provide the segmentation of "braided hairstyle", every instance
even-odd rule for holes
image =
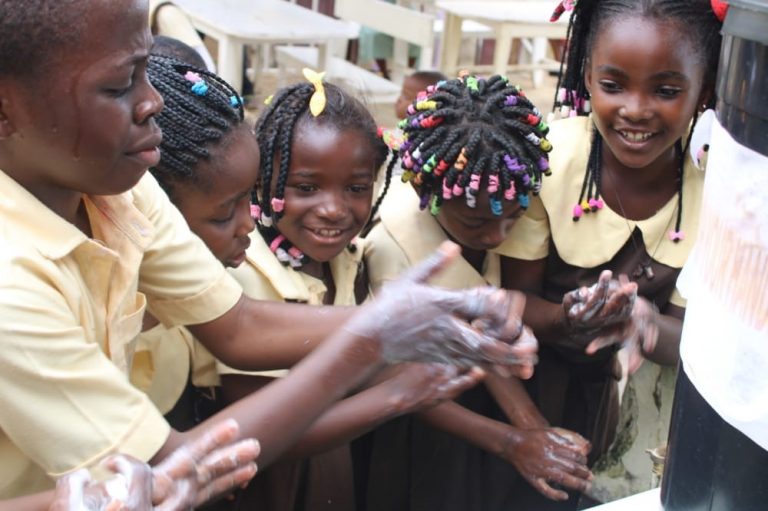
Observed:
[[[213,147],[223,149],[229,138],[225,135],[243,123],[244,113],[242,99],[230,85],[213,73],[167,56],[152,54],[149,60],[147,71],[151,84],[161,93],[166,106],[155,118],[163,133],[160,163],[149,169],[172,200],[175,186],[180,183],[203,185],[209,177],[195,171],[200,160],[210,160]]]
[[[696,52],[692,55],[704,69],[703,90],[709,92],[706,108],[713,108],[716,100],[714,94],[721,41],[720,31],[722,24],[713,11],[709,0],[579,0],[570,3],[573,7],[568,26],[566,47],[561,64],[553,110],[559,116],[587,115],[590,109],[589,98],[584,78],[595,40],[603,27],[616,20],[637,17],[678,25],[680,37],[687,38]],[[584,180],[578,201],[573,210],[573,220],[577,221],[585,213],[603,208],[601,193],[602,136],[595,129]],[[694,115],[687,139],[678,141],[675,146],[678,163],[677,193],[678,197],[677,217],[674,231],[669,234],[673,242],[679,242],[684,236],[681,230],[683,183],[683,168],[690,141],[698,116],[698,110]],[[554,21],[563,12],[566,2],[562,2],[553,16]]]
[[[337,86],[326,82],[322,83],[327,102],[321,113],[315,117],[310,112],[310,100],[317,89],[312,83],[302,82],[283,88],[268,100],[268,107],[261,115],[255,127],[256,137],[261,151],[259,195],[253,198],[254,204],[258,204],[257,228],[283,264],[298,267],[307,262],[306,257],[279,233],[275,225],[282,215],[285,187],[291,163],[292,147],[297,126],[311,123],[321,126],[329,126],[339,131],[353,130],[364,136],[374,157],[374,169],[378,169],[387,159],[388,149],[379,136],[376,124],[371,114],[361,102]],[[391,178],[392,165],[387,168],[387,184]],[[349,249],[354,251],[354,246],[350,245]]]
[[[389,136],[388,144],[399,152],[403,170],[402,180],[416,185],[420,198],[420,208],[425,209],[428,205],[432,214],[437,215],[444,201],[463,196],[468,206],[474,208],[481,185],[487,188],[492,214],[499,216],[503,213],[502,200],[517,201],[525,209],[529,205],[529,193],[537,194],[541,188],[542,174],[550,174],[547,154],[552,146],[546,138],[548,128],[540,113],[518,88],[508,83],[505,77],[496,75],[486,79],[464,74],[457,79],[439,82],[422,93],[408,108],[408,117],[400,121],[399,128],[404,132],[401,141]]]

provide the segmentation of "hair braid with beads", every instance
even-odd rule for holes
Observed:
[[[414,182],[419,193],[421,209],[429,208],[436,215],[444,201],[463,196],[468,206],[475,207],[479,191],[483,185],[489,194],[491,211],[496,215],[501,215],[503,210],[502,201],[518,201],[523,208],[528,208],[530,193],[536,194],[540,191],[542,175],[550,173],[547,152],[552,149],[546,137],[548,129],[539,112],[518,88],[508,83],[507,79],[498,75],[485,79],[466,74],[457,79],[439,82],[422,93],[408,108],[408,116],[400,122],[399,127],[403,132],[403,139],[389,143],[399,154],[403,171],[402,180]]]
[[[259,204],[257,227],[268,245],[273,248],[278,258],[283,264],[297,267],[306,262],[305,257],[281,234],[275,225],[282,215],[285,187],[291,163],[292,148],[297,127],[301,124],[310,122],[322,126],[329,126],[339,131],[351,130],[363,135],[369,145],[374,164],[373,173],[386,161],[388,149],[379,137],[377,127],[371,114],[361,102],[337,86],[323,81],[326,100],[326,106],[317,117],[312,116],[309,110],[310,99],[315,92],[313,83],[302,82],[279,90],[270,101],[269,105],[257,122],[255,130],[258,143],[261,150],[259,196],[254,195],[253,202]],[[388,166],[385,186],[382,197],[388,187],[393,166]],[[346,150],[340,146],[339,151]]]
[[[243,101],[230,85],[213,73],[184,63],[171,57],[151,55],[147,70],[151,82],[164,98],[165,108],[155,117],[163,133],[160,162],[150,170],[169,196],[173,197],[174,185],[181,182],[204,183],[207,177],[195,171],[199,161],[210,159],[210,149],[226,140],[225,135],[244,121]]]
[[[713,108],[715,101],[715,85],[721,41],[721,23],[713,11],[709,0],[577,0],[569,20],[568,37],[558,80],[553,111],[560,116],[588,115],[590,109],[589,98],[585,82],[585,72],[595,40],[603,27],[612,21],[636,16],[664,23],[678,24],[680,37],[689,39],[695,51],[691,58],[696,59],[704,70],[703,81],[703,90],[709,93],[706,108]],[[572,213],[573,220],[577,221],[584,213],[597,211],[603,207],[601,196],[602,137],[595,128],[586,171],[580,195]],[[681,232],[684,164],[690,141],[698,116],[698,109],[692,118],[690,130],[685,141],[679,140],[674,147],[678,161],[677,192],[678,200],[676,221],[674,231],[670,232],[670,239],[678,243],[685,235]]]

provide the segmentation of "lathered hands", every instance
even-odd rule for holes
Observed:
[[[429,278],[437,273],[459,254],[458,246],[447,241],[429,258],[409,271],[400,278],[385,285],[375,299],[367,304],[344,327],[355,335],[380,340],[383,359],[388,362],[416,361],[445,363],[465,368],[476,366],[491,366],[504,372],[529,378],[535,360],[536,342],[532,335],[523,334],[521,318],[525,300],[524,295],[488,287],[462,291],[447,290],[426,285]]]

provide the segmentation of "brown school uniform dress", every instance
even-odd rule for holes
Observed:
[[[413,416],[404,416],[384,424],[362,439],[368,450],[356,458],[356,474],[364,479],[364,497],[357,507],[359,511],[431,511],[508,510],[515,500],[515,480],[522,481],[512,466],[494,454],[486,452],[457,437],[426,425]],[[366,265],[372,289],[376,289],[431,254],[448,237],[430,212],[418,210],[418,198],[409,184],[393,183],[381,209],[381,220],[366,237]],[[487,253],[482,273],[477,272],[464,258],[459,258],[431,281],[433,285],[457,289],[500,284],[499,255]],[[459,404],[479,414],[504,422],[508,421],[485,386],[480,384],[455,399]]]
[[[258,474],[251,483],[248,492],[248,502],[259,502],[258,511],[296,511],[303,510],[354,511],[354,492],[351,460],[348,444],[303,460],[278,462]],[[228,271],[242,286],[245,294],[252,298],[263,300],[286,301],[316,305],[323,304],[327,288],[321,280],[304,273],[282,265],[258,232],[254,231],[250,236],[252,244],[247,251],[246,261],[239,267]],[[362,241],[356,240],[354,252],[347,248],[329,263],[335,286],[334,305],[352,305],[356,303],[355,290],[362,263]],[[267,372],[250,373],[265,376],[280,377],[288,373],[287,369]],[[220,374],[245,374],[219,363],[217,367]],[[245,506],[241,505],[237,508],[245,510]]]
[[[516,224],[505,243],[494,251],[500,254],[525,260],[547,259],[543,295],[549,301],[560,303],[565,292],[596,282],[601,272],[607,268],[617,274],[625,273],[639,284],[638,292],[662,310],[670,303],[684,307],[685,302],[675,289],[677,277],[695,241],[704,176],[687,155],[684,173],[682,229],[687,237],[678,243],[672,242],[666,234],[675,227],[678,199],[676,195],[653,216],[641,221],[628,220],[607,206],[595,213],[585,213],[577,223],[572,220],[572,210],[581,189],[592,136],[591,118],[577,117],[554,122],[548,137],[554,147],[550,162],[553,174],[545,179],[540,199],[533,200],[528,212]],[[549,346],[540,346],[539,359],[533,378],[526,383],[529,392],[550,424],[574,430],[593,442],[589,459],[592,464],[605,453],[615,438],[619,419],[618,382],[623,374],[614,348],[605,348],[591,357],[581,351]],[[649,260],[653,278],[634,275],[639,266]],[[645,361],[640,371],[675,371]],[[654,392],[652,387],[635,392]],[[542,500],[542,507],[550,504]]]

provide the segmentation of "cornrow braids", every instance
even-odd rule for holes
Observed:
[[[163,133],[160,162],[150,170],[167,193],[173,198],[174,186],[179,183],[203,184],[209,176],[204,176],[195,170],[199,162],[210,159],[212,148],[226,142],[226,135],[244,121],[244,111],[242,99],[229,84],[213,73],[190,65],[171,57],[152,54],[149,60],[147,71],[151,84],[161,93],[166,107],[155,117]]]
[[[379,168],[387,159],[388,149],[381,139],[374,120],[370,113],[361,102],[337,86],[326,82],[322,82],[326,100],[325,108],[315,117],[310,112],[310,100],[316,91],[313,83],[301,82],[282,89],[267,101],[268,106],[256,123],[255,132],[261,153],[260,160],[261,175],[258,193],[254,194],[253,201],[258,204],[257,228],[267,243],[283,264],[298,267],[307,262],[306,256],[296,249],[279,231],[276,225],[285,206],[285,187],[291,164],[292,147],[297,127],[301,123],[312,122],[322,126],[330,126],[339,131],[351,130],[364,135],[374,156],[374,168]],[[393,166],[388,166],[385,185],[381,196],[374,207],[377,208],[388,188]]]
[[[559,74],[553,110],[553,114],[560,117],[586,115],[590,112],[589,96],[585,82],[585,72],[594,43],[601,29],[612,21],[636,16],[666,23],[675,23],[686,29],[680,31],[681,36],[689,39],[695,51],[694,57],[704,69],[703,90],[709,92],[706,108],[713,108],[716,100],[714,91],[721,43],[721,23],[716,16],[708,0],[576,0],[569,21],[567,42]],[[572,211],[572,219],[577,222],[583,214],[598,211],[605,206],[601,194],[601,174],[603,141],[599,131],[595,128],[586,170],[579,198]],[[681,230],[684,163],[698,116],[695,112],[686,141],[679,140],[674,147],[678,161],[676,182],[678,201],[675,228],[669,235],[671,241],[678,242],[685,237]],[[564,9],[560,6],[553,16],[555,20]]]
[[[495,215],[502,215],[504,201],[518,201],[523,208],[528,208],[530,194],[536,194],[540,191],[542,174],[550,174],[547,154],[552,146],[546,138],[548,128],[540,113],[518,88],[508,83],[507,78],[497,75],[485,79],[465,74],[456,79],[439,82],[420,94],[408,108],[408,116],[397,125],[403,133],[399,144],[390,144],[400,158],[403,171],[402,180],[412,182],[419,192],[421,209],[429,208],[432,214],[437,215],[444,201],[462,196],[469,207],[475,208],[481,186],[485,186],[489,195],[491,212]]]

